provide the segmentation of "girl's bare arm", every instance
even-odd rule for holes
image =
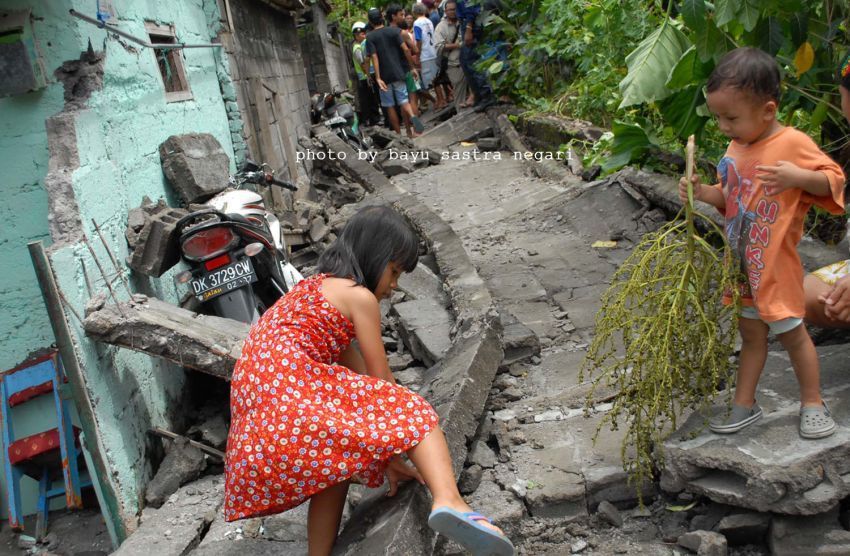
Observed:
[[[381,335],[381,315],[378,301],[370,291],[361,287],[350,288],[350,297],[347,304],[350,310],[351,318],[362,357],[365,364],[366,374],[396,384],[390,369]]]

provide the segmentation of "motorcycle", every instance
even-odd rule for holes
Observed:
[[[265,164],[261,165],[248,161],[239,172],[229,179],[230,187],[206,202],[209,207],[192,212],[177,222],[176,229],[182,258],[192,268],[175,275],[175,282],[182,284],[188,284],[196,300],[201,303],[202,311],[248,323],[256,322],[260,315],[303,278],[289,261],[279,221],[275,215],[266,209],[262,197],[251,186],[263,185],[278,186],[294,191],[298,188],[289,182],[276,179]]]
[[[314,125],[322,122],[328,128],[358,151],[371,149],[373,145],[371,138],[365,135],[360,127],[359,120],[355,111],[349,102],[336,102],[343,93],[336,92],[332,93],[316,93],[311,98],[311,120]]]

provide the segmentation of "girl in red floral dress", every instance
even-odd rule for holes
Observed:
[[[329,555],[336,538],[349,483],[353,481],[379,488],[387,476],[393,496],[400,481],[414,479],[428,486],[433,498],[433,508],[428,525],[470,549],[474,554],[512,555],[514,546],[488,519],[471,511],[458,492],[446,441],[433,408],[420,396],[394,382],[382,343],[379,301],[390,296],[401,273],[413,271],[417,263],[418,238],[401,216],[388,207],[367,207],[352,217],[332,246],[320,258],[317,275],[302,281],[263,315],[251,329],[233,373],[231,387],[231,422],[225,468],[225,517],[228,521],[283,512],[310,499],[308,518],[309,555]],[[415,468],[403,462],[402,453],[407,453]],[[356,337],[360,351],[349,344]]]

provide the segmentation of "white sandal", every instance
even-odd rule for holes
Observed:
[[[807,439],[817,439],[827,437],[834,433],[836,425],[826,402],[822,401],[822,406],[805,406],[800,408],[800,436]]]

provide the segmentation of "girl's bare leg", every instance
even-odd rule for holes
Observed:
[[[308,513],[308,556],[329,556],[335,543],[343,511],[349,485],[348,480],[328,488],[314,495],[310,499]]]
[[[432,510],[444,506],[462,512],[473,511],[463,499],[458,491],[447,444],[442,430],[437,428],[416,446],[407,452],[408,456],[424,479],[432,495]],[[485,522],[481,523],[501,533],[500,529]]]

